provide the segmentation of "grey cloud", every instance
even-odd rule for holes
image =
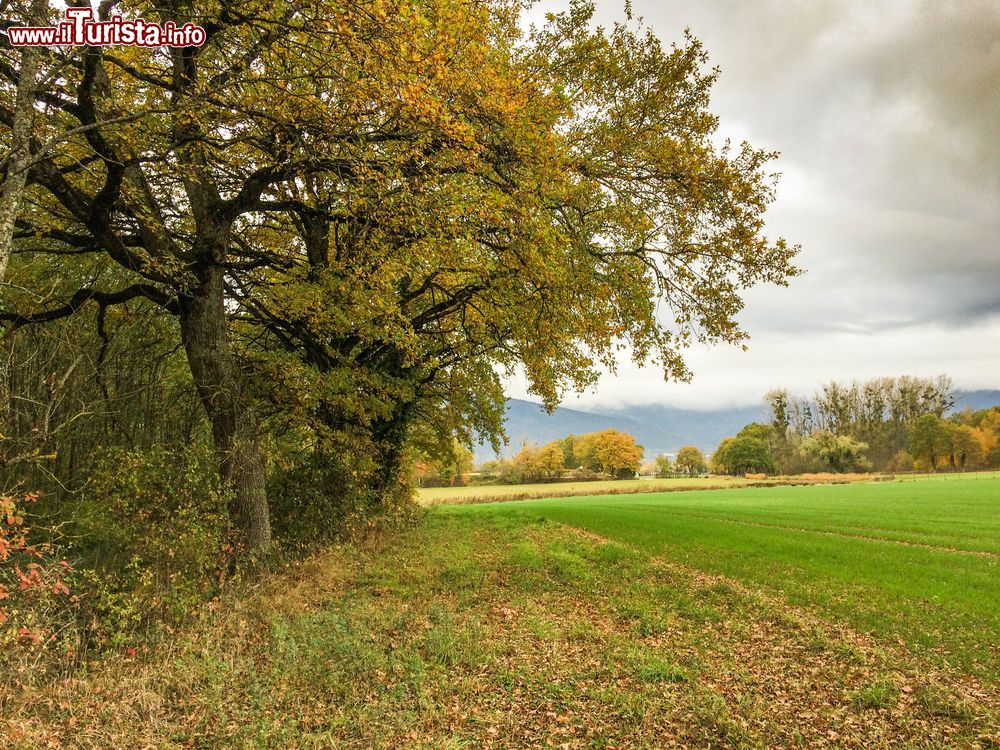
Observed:
[[[760,3],[690,2],[649,9],[649,21],[669,36],[685,16],[723,70],[716,101],[726,116],[749,120],[757,134],[795,159],[819,166],[843,178],[855,177],[854,189],[893,188],[914,199],[951,180],[977,181],[994,193],[999,185],[1000,140],[996,137],[1000,116],[1000,4],[989,0],[954,2],[873,2],[869,0],[792,2],[773,0]]]
[[[915,5],[905,23],[898,28],[890,44],[874,45],[858,58],[859,64],[869,71],[879,93],[888,97],[911,97],[928,115],[928,129],[939,135],[947,135],[956,153],[965,155],[969,162],[996,164],[1000,159],[1000,85],[1000,4],[990,1],[924,2]]]
[[[821,382],[835,376],[948,371],[961,386],[1000,385],[1000,361],[982,354],[1000,347],[1000,1],[984,0],[633,0],[634,10],[665,42],[680,41],[683,28],[690,27],[722,72],[713,97],[713,109],[720,115],[722,132],[783,153],[775,168],[786,174],[768,220],[768,233],[803,245],[800,263],[808,272],[785,289],[766,287],[749,291],[741,320],[752,335],[750,355],[696,356],[696,385],[668,388],[669,397],[683,403],[686,387],[696,400],[746,398],[746,381],[772,383],[786,370],[802,382]],[[605,381],[597,398],[619,398],[645,379],[624,368],[618,382]],[[601,22],[622,18],[623,1],[597,0]],[[831,341],[849,341],[832,357],[828,351]],[[928,347],[911,354],[900,342]]]

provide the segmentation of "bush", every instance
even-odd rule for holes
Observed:
[[[291,466],[280,467],[273,472],[269,482],[268,491],[272,513],[272,530],[276,542],[289,552],[304,552],[340,538],[346,533],[346,516],[359,514],[359,500],[356,485],[357,477],[338,461],[317,454]]]
[[[0,495],[0,673],[7,682],[41,676],[74,660],[79,642],[76,613],[78,598],[72,592],[74,571],[67,561],[59,556],[57,548],[48,543],[31,541],[35,531],[27,525],[28,507],[37,501],[38,495],[30,493]]]
[[[869,445],[846,435],[837,435],[827,430],[818,430],[801,442],[800,451],[807,460],[814,460],[819,469],[836,473],[860,472],[869,471],[873,467],[866,455]]]
[[[100,648],[125,646],[157,622],[175,623],[184,620],[193,609],[216,590],[226,564],[222,554],[226,530],[226,495],[220,485],[213,453],[207,446],[197,445],[179,451],[156,447],[145,451],[108,450],[98,461],[73,513],[74,536],[83,540],[77,552],[82,560],[81,595],[89,622],[89,645]]]
[[[915,470],[915,463],[911,454],[904,450],[900,450],[892,458],[886,468],[891,472],[910,472]]]
[[[392,476],[380,478],[379,471],[383,468],[372,460],[375,450],[361,450],[365,443],[359,440],[352,444],[344,443],[339,450],[325,450],[295,457],[272,471],[268,489],[272,514],[272,528],[276,541],[284,551],[297,555],[310,552],[329,543],[349,539],[371,540],[387,529],[397,528],[410,522],[417,512],[413,474],[404,458]]]

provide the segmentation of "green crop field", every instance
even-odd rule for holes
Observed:
[[[800,487],[747,488],[700,492],[580,497],[531,501],[515,504],[443,507],[437,513],[452,515],[507,516],[522,519],[542,517],[568,524],[702,571],[721,574],[757,588],[776,593],[794,604],[811,607],[825,617],[893,641],[901,639],[914,651],[998,683],[1000,677],[1000,480],[955,478],[949,480]]]

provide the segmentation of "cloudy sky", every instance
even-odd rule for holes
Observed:
[[[741,319],[751,336],[749,353],[732,348],[694,348],[688,355],[696,376],[691,384],[666,384],[655,370],[623,365],[616,377],[604,376],[596,392],[566,398],[566,406],[596,409],[609,404],[655,402],[697,408],[756,403],[767,389],[781,385],[806,395],[826,380],[905,374],[950,374],[959,388],[1000,388],[1000,1],[981,0],[633,0],[633,10],[667,43],[680,39],[685,25],[701,40],[722,72],[712,104],[721,121],[721,134],[782,152],[776,168],[783,174],[778,197],[769,214],[768,233],[803,245],[798,264],[808,271],[788,288],[764,287],[750,291]],[[622,2],[597,0],[599,21],[606,24],[622,17]],[[507,385],[511,397],[526,397],[523,380],[514,377]]]

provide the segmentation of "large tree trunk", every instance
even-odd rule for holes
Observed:
[[[243,397],[241,376],[229,345],[223,290],[223,270],[218,266],[210,263],[199,275],[200,286],[181,299],[181,334],[194,380],[210,420],[222,478],[233,493],[229,513],[240,544],[254,557],[266,552],[272,540],[266,494],[264,461],[260,450],[255,415]]]
[[[382,508],[402,484],[403,458],[408,429],[415,404],[411,402],[405,402],[396,406],[391,416],[386,420],[377,422],[371,426],[373,438],[379,452],[379,467],[371,481],[372,498],[376,505],[369,510],[374,512]]]
[[[21,52],[21,62],[16,92],[11,137],[11,150],[7,159],[7,170],[0,195],[0,283],[4,279],[12,248],[14,228],[31,160],[30,143],[32,131],[36,77],[42,50],[38,47],[24,47]],[[41,26],[45,16],[48,0],[32,0],[29,16],[26,20],[27,26]]]

